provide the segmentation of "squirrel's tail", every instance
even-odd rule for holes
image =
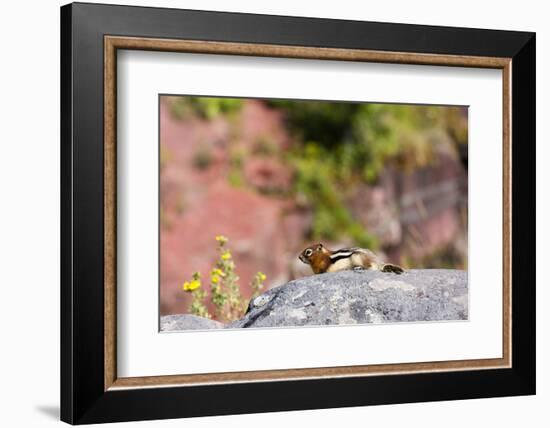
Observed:
[[[383,272],[389,272],[397,274],[400,274],[404,272],[404,269],[399,266],[391,264],[384,264],[381,270]]]

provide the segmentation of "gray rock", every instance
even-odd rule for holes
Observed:
[[[400,275],[375,271],[347,271],[315,275],[295,280],[266,292],[250,302],[248,312],[243,318],[228,325],[227,328],[303,326],[398,322],[457,320],[468,320],[468,278],[466,272],[454,270],[409,270]]]
[[[172,315],[162,316],[160,322],[160,331],[198,330],[219,329],[225,326],[223,323],[205,318],[189,314],[179,314],[177,315]]]

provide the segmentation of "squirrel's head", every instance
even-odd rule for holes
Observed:
[[[313,260],[323,254],[328,254],[329,251],[320,243],[313,245],[309,246],[300,253],[299,258],[303,263],[307,264],[311,264]]]

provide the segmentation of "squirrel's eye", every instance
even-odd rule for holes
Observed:
[[[311,249],[307,249],[305,252],[306,257],[307,257],[311,256],[312,252],[312,251]]]

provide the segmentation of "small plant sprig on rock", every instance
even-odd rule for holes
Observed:
[[[261,272],[257,272],[253,279],[251,284],[253,293],[251,298],[254,298],[260,295],[264,287],[264,282],[267,278],[265,274]]]
[[[235,264],[233,260],[231,252],[227,245],[228,239],[224,236],[220,235],[215,238],[218,244],[219,259],[211,273],[212,301],[216,307],[217,317],[225,321],[232,321],[241,317],[246,309],[244,300],[242,296],[238,282],[239,278],[235,271]]]
[[[183,290],[192,294],[192,301],[190,307],[190,313],[194,315],[199,316],[210,319],[211,317],[206,306],[204,302],[207,296],[206,290],[202,289],[201,277],[199,272],[195,272],[192,276],[192,280],[184,282],[182,286]]]

